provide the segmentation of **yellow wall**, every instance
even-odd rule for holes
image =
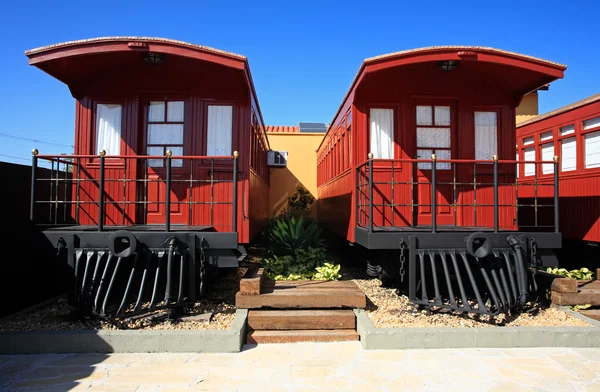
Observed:
[[[516,123],[518,124],[529,119],[538,115],[538,95],[537,91],[532,93],[525,95],[521,103],[516,110]]]
[[[267,133],[271,150],[288,151],[288,159],[286,168],[270,168],[270,193],[269,197],[271,208],[271,215],[279,212],[282,208],[286,206],[288,197],[294,194],[298,185],[304,186],[316,198],[317,193],[316,174],[316,150],[324,136],[324,133]],[[316,219],[316,201],[312,206],[312,214]]]

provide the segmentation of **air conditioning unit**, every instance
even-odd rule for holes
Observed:
[[[279,167],[285,167],[287,166],[287,162],[288,152],[286,151],[268,151],[268,166]]]

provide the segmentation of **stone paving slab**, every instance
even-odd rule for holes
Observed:
[[[168,354],[61,354],[0,356],[0,391],[82,391],[97,392],[108,391],[157,392],[180,391],[449,391],[600,391],[600,348],[524,348],[502,349],[485,348],[363,351],[359,342],[329,343],[274,344],[256,346],[246,345],[241,353],[233,354],[186,353]]]

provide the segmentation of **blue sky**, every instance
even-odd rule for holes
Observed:
[[[182,40],[243,54],[248,57],[266,124],[292,125],[300,121],[330,122],[363,59],[372,56],[415,47],[456,44],[490,46],[540,57],[569,65],[564,79],[552,84],[549,91],[540,92],[540,112],[544,112],[600,92],[600,55],[597,22],[600,5],[593,1],[503,1],[499,2],[467,1],[399,1],[381,2],[325,1],[225,1],[161,2],[147,1],[104,2],[24,1],[4,3],[0,35],[3,39],[0,67],[0,160],[24,163],[30,162],[30,150],[34,147],[45,153],[70,152],[74,129],[74,102],[66,86],[28,64],[23,52],[35,47],[71,40],[114,35],[156,36]],[[19,140],[14,136],[59,144],[55,146],[28,140]]]

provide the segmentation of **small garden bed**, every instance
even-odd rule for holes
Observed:
[[[467,314],[459,314],[443,310],[428,312],[424,310],[415,313],[414,306],[405,295],[399,295],[396,288],[383,287],[380,280],[366,276],[360,269],[342,268],[342,279],[351,279],[367,294],[367,305],[365,312],[376,328],[413,328],[426,327],[469,328],[492,327],[550,327],[567,326],[586,327],[591,325],[559,309],[545,307],[534,309],[530,313],[524,312],[513,314],[504,314],[493,317],[483,315]]]
[[[108,321],[98,319],[80,320],[74,320],[71,316],[75,309],[67,303],[65,296],[57,298],[55,301],[6,318],[0,321],[0,332],[13,331],[43,331],[108,330],[225,330],[229,328],[236,314],[235,303],[235,295],[239,288],[239,281],[246,271],[248,266],[260,259],[257,255],[258,251],[250,248],[249,256],[242,267],[229,271],[227,275],[214,279],[205,297],[187,309],[186,314],[176,322],[167,322],[164,311],[158,311],[152,314],[120,320]]]

